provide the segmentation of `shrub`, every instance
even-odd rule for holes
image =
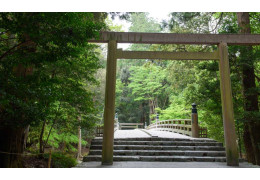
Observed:
[[[77,165],[77,163],[76,159],[67,155],[63,153],[57,152],[56,152],[52,154],[52,160],[51,164],[52,168],[69,168],[73,167]],[[47,153],[45,156],[45,157],[47,160],[49,155]]]

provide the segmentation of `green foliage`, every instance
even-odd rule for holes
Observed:
[[[137,97],[133,100],[138,101],[147,100],[151,100],[155,99],[158,95],[162,93],[165,87],[161,86],[165,78],[165,71],[161,67],[157,66],[150,62],[149,62],[141,66],[134,66],[130,68],[132,76],[130,78],[131,82],[129,86],[132,90],[132,94],[133,94]]]
[[[111,31],[120,32],[124,31],[122,30],[123,26],[123,25],[114,24],[112,20],[112,18],[111,20],[108,16],[105,21],[105,22],[109,28],[110,30]]]
[[[131,93],[131,89],[132,88],[128,87],[128,83],[124,84],[121,80],[117,79],[116,94],[116,112],[118,112],[118,118],[120,122],[139,122],[140,117],[142,112],[139,111],[139,103],[135,101],[134,100],[135,96]]]
[[[130,16],[130,19],[131,25],[129,29],[129,32],[159,32],[161,31],[160,26],[160,24],[154,21],[156,20],[153,19],[148,17],[148,13],[135,13]],[[138,51],[136,50],[143,51],[141,50],[145,51],[149,49],[151,45],[149,44],[132,44],[131,46],[131,50],[133,50]]]
[[[59,146],[64,146],[62,149],[63,151],[68,152],[75,152],[78,150],[74,147],[77,147],[78,141],[79,140],[77,134],[74,129],[74,134],[73,132],[61,131],[61,129],[57,127],[57,129],[53,128],[51,133],[49,137],[48,143],[51,147],[59,149],[61,147]],[[51,128],[47,126],[46,129],[44,136],[44,140],[46,141],[48,133],[50,129]],[[81,142],[84,147],[85,145],[86,147],[87,143],[86,141],[82,139]]]
[[[159,23],[155,22],[155,20],[151,18],[148,17],[148,13],[143,12],[141,13],[136,13],[131,15],[129,20],[132,24],[132,25],[129,29],[129,31],[134,32],[159,32],[161,31]]]
[[[190,107],[188,108],[186,108],[184,103],[183,103],[185,100],[182,94],[178,95],[172,95],[170,99],[170,103],[171,103],[169,107],[163,110],[160,110],[159,112],[160,116],[160,120],[175,119],[185,119],[190,118]]]
[[[53,154],[52,152],[52,156],[51,167],[54,168],[69,168],[73,167],[77,165],[77,160],[74,158],[67,155],[63,153],[58,152],[54,152]],[[49,156],[48,154],[45,154],[44,158],[47,160]]]
[[[138,68],[142,68],[140,67],[150,64],[143,60],[118,60],[117,84],[116,91],[116,111],[118,114],[119,122],[141,122],[148,121],[149,117],[149,105],[147,101],[147,97],[143,98],[145,96],[139,95],[136,91],[134,94],[133,90],[138,90],[130,86],[134,84],[132,81],[137,82],[137,79],[130,77],[135,74],[133,69]],[[148,17],[148,13],[131,13],[129,20],[131,24],[129,31],[138,32],[160,32],[160,25],[151,18]],[[141,44],[132,44],[129,49],[138,51],[143,50],[149,50],[153,45]],[[140,79],[138,79],[142,81],[142,70],[139,70]],[[161,96],[165,98],[163,94],[157,93],[157,97]],[[146,82],[152,87],[153,82]],[[165,105],[167,101],[160,102],[161,104]],[[144,86],[140,88],[140,92],[144,90]],[[155,94],[157,92],[152,92]]]
[[[0,91],[0,122],[1,126],[15,128],[20,126],[25,127],[30,125],[29,141],[30,145],[39,146],[40,134],[43,130],[43,144],[52,146],[60,149],[63,144],[63,151],[76,151],[76,146],[78,142],[78,126],[91,132],[99,120],[98,113],[99,104],[93,101],[93,98],[96,94],[95,89],[99,83],[96,79],[95,75],[98,69],[102,67],[102,60],[99,59],[100,55],[100,51],[96,50],[98,46],[88,43],[87,40],[98,36],[100,31],[106,28],[104,21],[105,16],[101,13],[0,13]],[[86,141],[83,140],[81,144],[86,145]],[[82,138],[87,138],[84,134]]]
[[[94,111],[91,99],[91,93],[87,91],[88,84],[95,82],[93,75],[100,66],[97,58],[95,57],[94,46],[87,43],[87,39],[97,36],[99,31],[103,27],[102,23],[95,23],[91,13],[0,13],[1,34],[7,35],[9,39],[1,37],[4,43],[1,43],[0,52],[3,56],[1,56],[0,66],[1,94],[0,100],[2,109],[1,118],[1,123],[13,126],[26,125],[30,124],[35,125],[47,118],[55,109],[57,102],[63,108],[68,109],[71,113],[76,114],[76,111],[81,111],[86,114]],[[33,73],[29,75],[23,74],[16,75],[12,72],[15,67],[22,69],[32,69]],[[20,48],[11,49],[16,46]]]
[[[164,22],[163,25],[164,28],[167,28],[174,32],[183,33],[209,33],[210,31],[210,24],[209,24],[213,19],[214,21],[214,16],[211,16],[215,13],[203,12],[174,12],[170,14],[171,18],[169,22]]]

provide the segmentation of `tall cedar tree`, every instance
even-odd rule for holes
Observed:
[[[99,14],[87,13],[0,13],[0,83],[0,151],[5,153],[0,153],[0,167],[21,167],[21,155],[24,150],[24,141],[27,127],[32,124],[38,124],[46,119],[42,118],[48,113],[48,106],[56,99],[55,94],[55,82],[51,80],[51,74],[42,74],[42,69],[46,68],[47,64],[52,64],[58,61],[65,64],[83,57],[84,52],[88,47],[87,39],[96,37],[105,24],[101,23]]]
[[[254,63],[253,50],[252,46],[244,46],[246,47],[241,47],[240,51],[242,71],[243,90],[244,100],[244,121],[245,119],[244,126],[244,135],[243,135],[245,146],[248,161],[254,164],[260,165],[260,149],[259,151],[260,143],[260,122],[258,118],[259,109],[258,102],[258,94],[256,90],[255,76],[254,67]],[[249,12],[238,12],[237,17],[238,25],[240,29],[240,33],[249,34],[251,33],[250,25]]]

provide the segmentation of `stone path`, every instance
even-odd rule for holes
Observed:
[[[164,131],[157,131],[153,129],[149,130],[143,130],[149,133],[153,136],[156,136],[164,138],[174,138],[189,139],[194,139],[194,138],[184,135],[176,133]]]
[[[239,163],[239,167],[227,166],[225,162],[139,162],[131,161],[117,162],[113,162],[113,165],[109,166],[103,165],[101,165],[101,162],[92,161],[94,162],[81,162],[83,163],[77,165],[76,168],[259,168],[260,166],[253,165],[249,163],[245,162]]]
[[[119,130],[115,131],[114,138],[133,138],[138,137],[142,138],[156,136],[166,138],[176,138],[189,139],[193,139],[193,138],[188,136],[179,134],[177,133],[163,131],[149,130],[139,129],[135,129],[133,130]]]
[[[141,137],[139,138],[147,137],[151,137],[151,136],[144,132],[140,130],[136,129],[132,130],[119,130],[115,131],[114,136],[114,138],[132,138]]]

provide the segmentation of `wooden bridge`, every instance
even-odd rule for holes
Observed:
[[[201,137],[202,138],[207,138],[207,128],[205,127],[200,127],[198,124],[198,117],[196,105],[195,103],[192,104],[191,119],[180,119],[160,120],[156,119],[156,122],[152,123],[148,127],[144,127],[144,123],[119,123],[117,116],[114,121],[114,133],[116,130],[131,129],[145,129],[150,130],[152,129],[158,131],[166,131],[170,132],[177,133],[197,138]],[[103,136],[103,126],[98,126],[96,132],[96,136],[99,137]]]
[[[177,133],[189,136],[192,136],[191,119],[172,119],[168,120],[165,120],[157,122],[151,124],[147,127],[145,128],[143,123],[119,123],[115,124],[115,131],[120,130],[139,129],[143,129],[161,131],[165,131],[170,132]],[[201,138],[207,138],[207,128],[205,127],[200,127],[199,125],[199,133],[198,137]],[[102,137],[103,135],[103,130],[104,132],[103,126],[98,126],[96,129],[96,137]]]

